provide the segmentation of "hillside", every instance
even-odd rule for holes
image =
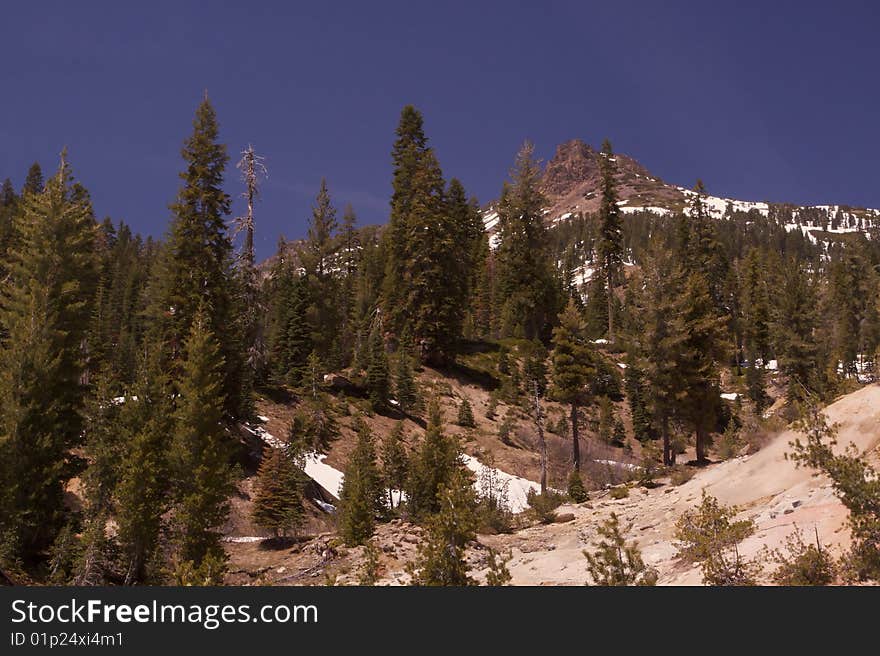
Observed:
[[[590,549],[597,539],[597,526],[614,511],[620,518],[627,540],[638,541],[646,563],[658,569],[660,585],[700,585],[701,575],[698,567],[681,563],[675,558],[674,525],[681,513],[697,504],[703,490],[729,505],[737,505],[741,517],[753,518],[757,529],[739,548],[747,559],[767,548],[779,548],[797,527],[811,537],[817,532],[821,543],[837,556],[848,547],[847,511],[835,497],[828,480],[796,466],[784,457],[797,433],[789,428],[775,435],[761,451],[708,466],[677,487],[668,479],[660,479],[660,486],[650,489],[634,486],[626,498],[612,499],[607,488],[592,491],[587,503],[562,505],[557,512],[569,521],[547,525],[526,522],[526,527],[507,535],[480,535],[467,552],[472,576],[483,577],[488,547],[511,555],[508,565],[514,585],[582,585],[587,575],[583,549]],[[251,539],[227,543],[231,559],[229,583],[324,584],[328,577],[340,584],[353,583],[363,559],[363,548],[346,549],[338,545],[328,526],[325,532],[280,550],[267,549]],[[880,445],[880,385],[872,385],[840,398],[825,410],[829,421],[839,424],[839,451],[851,445],[876,462]],[[406,582],[405,564],[412,559],[422,530],[399,519],[378,528],[375,540],[382,552],[380,560],[381,584],[401,584]]]

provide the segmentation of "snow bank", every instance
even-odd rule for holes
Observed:
[[[309,454],[306,458],[305,473],[338,500],[344,476],[342,472],[324,463],[325,455]]]
[[[642,468],[638,465],[611,460],[603,459],[594,459],[593,462],[610,466],[623,468],[632,471],[636,471]]]
[[[538,483],[492,468],[499,481],[508,484],[508,498],[510,510],[514,512],[521,512],[528,507],[527,496],[530,489],[540,494],[540,486]],[[468,455],[461,455],[466,466],[477,475],[475,486],[479,486],[479,478],[482,471],[487,467],[477,459]]]

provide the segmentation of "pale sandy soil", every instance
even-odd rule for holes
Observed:
[[[572,522],[528,528],[513,535],[480,538],[489,546],[512,551],[513,557],[508,565],[516,585],[559,585],[582,584],[587,576],[583,551],[594,543],[598,523],[612,512],[618,513],[630,539],[638,541],[645,560],[659,571],[661,585],[693,585],[702,583],[697,567],[683,566],[674,559],[674,523],[683,511],[698,504],[703,489],[724,503],[741,507],[741,515],[755,520],[757,531],[741,545],[741,553],[747,557],[757,554],[765,546],[780,548],[789,534],[799,526],[809,539],[817,528],[821,542],[837,553],[848,547],[847,511],[836,498],[826,478],[813,475],[811,470],[797,467],[784,457],[797,433],[786,429],[758,453],[708,467],[679,487],[664,486],[650,491],[633,489],[629,498],[614,500],[608,498],[558,509],[576,515]],[[842,398],[827,408],[828,419],[839,424],[839,450],[851,442],[863,453],[876,451],[880,440],[880,386],[873,385]]]
[[[742,517],[752,517],[758,530],[741,545],[740,552],[750,558],[764,549],[783,547],[786,537],[798,526],[810,540],[817,530],[822,543],[837,555],[848,547],[847,511],[835,497],[828,480],[785,459],[791,441],[798,435],[787,429],[769,441],[759,452],[703,468],[689,481],[675,488],[666,481],[656,489],[631,488],[629,497],[614,501],[606,492],[592,493],[590,502],[560,507],[558,512],[574,514],[572,521],[548,525],[534,525],[509,535],[479,536],[479,543],[467,553],[473,577],[483,579],[487,547],[513,555],[508,564],[515,585],[582,585],[587,577],[583,549],[591,549],[598,540],[597,526],[613,512],[619,516],[628,540],[637,540],[646,562],[658,570],[660,585],[701,585],[700,569],[675,559],[674,524],[683,512],[699,504],[703,489],[726,505],[737,505]],[[330,534],[276,553],[261,549],[255,544],[228,544],[232,562],[241,565],[235,583],[256,582],[253,569],[260,569],[259,582],[285,584],[322,584],[324,571],[339,575],[338,583],[355,583],[363,548],[324,554]],[[839,399],[825,410],[830,421],[839,424],[839,450],[851,443],[875,461],[880,440],[880,385],[871,385]],[[404,565],[414,557],[418,529],[400,521],[379,527],[376,541],[381,550],[381,583],[394,585],[407,582]],[[523,467],[526,454],[513,449],[496,460],[497,466],[532,475],[532,466]],[[455,392],[472,394],[477,405],[482,399],[466,386],[455,385]],[[488,438],[477,429],[473,447]]]

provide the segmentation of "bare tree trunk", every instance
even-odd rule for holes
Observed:
[[[675,464],[675,455],[672,450],[671,443],[668,418],[664,416],[661,421],[661,429],[663,445],[663,462],[665,466],[671,466]]]
[[[541,460],[541,467],[540,486],[542,495],[546,494],[547,478],[547,455],[546,444],[543,425],[543,417],[541,407],[537,381],[534,382],[535,421],[538,434]]]
[[[571,413],[570,417],[572,433],[573,463],[574,470],[578,472],[580,471],[580,452],[579,443],[578,420],[578,405],[575,403],[571,403]]]
[[[702,425],[698,424],[696,428],[696,459],[698,463],[702,463],[706,462],[705,448],[706,432]]]

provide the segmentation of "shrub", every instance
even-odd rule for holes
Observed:
[[[786,539],[786,553],[776,549],[770,553],[770,559],[777,564],[777,568],[773,573],[771,577],[776,584],[787,586],[817,586],[828,585],[832,583],[836,574],[836,567],[834,561],[827,550],[823,549],[818,539],[818,532],[815,546],[804,542],[802,531],[798,529]]]
[[[618,486],[611,489],[610,494],[610,498],[617,500],[629,497],[629,488],[624,485],[622,486]]]
[[[364,554],[365,559],[359,571],[359,585],[366,586],[374,586],[378,580],[379,570],[379,550],[373,542],[368,542],[365,547]]]
[[[588,496],[581,477],[577,471],[573,470],[569,476],[568,483],[568,495],[572,502],[577,503],[581,503],[587,500]]]
[[[655,586],[658,577],[657,572],[644,564],[637,543],[627,544],[621,533],[618,517],[613,512],[609,519],[598,528],[599,535],[605,538],[597,545],[597,551],[593,554],[585,550],[583,553],[588,562],[588,571],[595,585],[604,586]]]
[[[649,488],[655,486],[654,479],[663,468],[660,462],[661,454],[660,448],[655,441],[648,441],[642,444],[642,454],[639,473],[639,483],[644,486]]]
[[[690,480],[696,473],[694,469],[684,465],[674,467],[671,476],[671,484],[676,487],[682,485]]]
[[[487,574],[486,581],[486,586],[505,586],[509,584],[512,578],[510,573],[506,565],[512,557],[512,553],[503,558],[494,550],[490,549],[488,557],[488,566],[489,570]]]
[[[477,510],[480,533],[510,533],[513,529],[513,514],[510,509],[509,498],[509,483],[501,478],[493,465],[491,457],[489,457],[480,471],[478,478],[478,505]]]
[[[843,561],[844,573],[848,579],[859,580],[880,579],[880,474],[861,456],[854,445],[849,445],[843,453],[835,452],[837,426],[828,426],[819,408],[813,404],[804,409],[798,427],[805,435],[805,443],[798,439],[790,444],[793,448],[792,459],[799,465],[804,465],[824,472],[831,480],[836,495],[849,511],[848,522],[852,537],[852,548]]]
[[[493,392],[494,393],[490,393],[486,411],[485,415],[489,420],[494,420],[496,416],[498,401],[497,395]]]
[[[733,419],[731,419],[726,428],[719,441],[717,450],[718,456],[725,460],[733,458],[737,456],[743,447],[743,442]]]
[[[685,511],[677,522],[675,536],[679,542],[677,556],[689,562],[701,563],[704,581],[708,585],[753,585],[760,568],[758,562],[748,561],[739,555],[738,544],[755,531],[755,524],[751,519],[734,521],[737,512],[735,508],[722,505],[703,490],[701,505],[696,509]]]
[[[542,523],[547,524],[553,523],[556,518],[556,514],[555,510],[561,505],[563,500],[561,495],[549,489],[543,494],[538,493],[531,489],[527,495],[527,501],[535,518]]]
[[[509,446],[514,445],[511,438],[515,425],[513,409],[510,409],[506,414],[504,419],[499,429],[499,437],[503,443]]]

